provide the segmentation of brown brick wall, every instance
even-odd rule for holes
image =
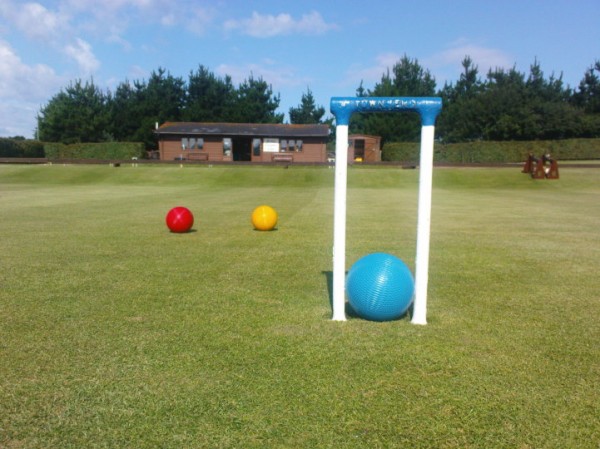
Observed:
[[[173,136],[163,136],[159,142],[160,160],[171,161],[180,157],[193,160],[194,156],[190,157],[190,154],[201,153],[208,153],[208,161],[216,161],[233,160],[224,156],[223,151],[223,138],[219,136],[210,136],[204,137],[204,145],[201,151],[198,148],[182,150],[181,144],[181,137]],[[326,162],[326,141],[316,138],[302,138],[303,143],[301,151],[279,153],[263,152],[261,146],[261,152],[260,156],[252,155],[251,160],[258,162],[273,162],[273,155],[287,155],[291,156],[294,162],[302,162],[306,163],[319,162]],[[252,141],[252,136],[248,138]]]

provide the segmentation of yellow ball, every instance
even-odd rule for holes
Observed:
[[[276,211],[271,207],[266,205],[262,205],[253,210],[251,220],[253,225],[255,229],[262,231],[269,231],[274,229],[277,224],[278,216]]]

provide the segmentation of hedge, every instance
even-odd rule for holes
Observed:
[[[44,157],[44,145],[42,142],[35,140],[15,139],[9,138],[0,138],[0,157],[31,158],[40,158]]]
[[[51,160],[62,159],[85,159],[108,160],[127,160],[135,157],[142,158],[145,153],[143,143],[135,142],[106,142],[102,143],[79,143],[66,145],[61,143],[46,143],[44,146],[44,152],[46,157]]]
[[[447,144],[436,142],[434,146],[434,161],[439,162],[462,163],[517,163],[526,160],[529,152],[539,157],[547,153],[558,160],[589,160],[600,159],[600,139],[567,139],[565,140],[539,141],[504,141],[500,142],[488,141],[483,141]],[[398,161],[415,163],[419,161],[420,144],[410,142],[386,143],[382,150],[382,161]]]

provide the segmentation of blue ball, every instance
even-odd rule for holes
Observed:
[[[396,319],[405,314],[412,302],[414,291],[414,279],[410,270],[402,260],[392,255],[384,253],[374,253],[363,257],[356,261],[349,271],[346,280],[346,291],[350,305],[359,316],[366,319],[376,321],[387,321]]]

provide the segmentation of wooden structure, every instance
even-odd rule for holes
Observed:
[[[551,154],[545,154],[540,158],[535,157],[534,155],[530,153],[526,161],[522,170],[522,173],[529,173],[533,179],[559,179],[558,162],[549,155]]]
[[[160,160],[181,160],[215,162],[249,161],[247,162],[322,163],[327,161],[326,144],[329,137],[329,126],[325,125],[254,124],[225,123],[173,122],[168,122],[156,128],[155,133],[158,140],[158,152]]]
[[[348,154],[348,161],[359,162],[381,162],[381,137],[379,136],[366,135],[362,134],[353,134],[348,136],[349,141]]]

